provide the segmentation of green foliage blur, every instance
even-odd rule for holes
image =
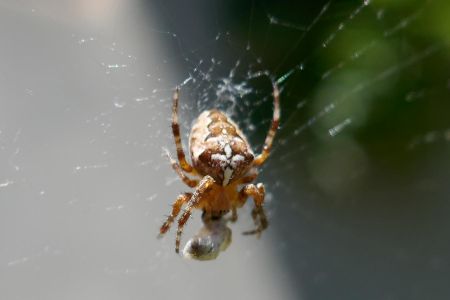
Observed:
[[[381,0],[339,0],[330,1],[249,1],[244,4],[240,1],[228,2],[226,22],[233,41],[241,45],[248,44],[250,54],[262,59],[264,66],[280,84],[282,89],[282,117],[280,133],[277,138],[280,144],[273,156],[284,165],[292,167],[293,180],[310,180],[323,192],[333,195],[354,191],[357,186],[363,187],[381,178],[388,182],[395,180],[411,182],[409,178],[418,178],[427,170],[440,168],[446,175],[450,169],[449,147],[450,143],[450,1],[403,0],[399,1]],[[279,171],[286,176],[287,171]]]
[[[450,57],[449,53],[450,33],[450,1],[395,1],[383,0],[366,2],[341,0],[332,2],[320,1],[277,1],[249,2],[244,10],[239,0],[230,6],[230,19],[237,21],[232,36],[238,36],[241,42],[250,41],[252,51],[263,58],[266,66],[278,78],[292,72],[283,83],[283,135],[291,139],[296,130],[313,118],[319,116],[326,107],[335,102],[334,111],[326,114],[296,138],[295,146],[299,147],[307,141],[316,140],[314,152],[326,151],[320,147],[330,147],[330,130],[339,123],[346,127],[334,139],[350,139],[362,147],[365,153],[380,164],[407,172],[412,158],[416,159],[423,154],[419,151],[406,151],[433,132],[440,136],[434,140],[439,144],[447,141],[450,124]],[[326,5],[326,10],[314,25],[314,21]]]

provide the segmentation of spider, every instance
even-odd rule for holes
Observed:
[[[194,193],[184,193],[178,196],[173,204],[171,213],[160,229],[160,236],[165,235],[185,204],[185,209],[178,221],[178,227],[176,235],[175,252],[179,253],[180,241],[184,226],[191,215],[193,209],[203,209],[203,220],[218,219],[231,211],[232,215],[230,219],[234,223],[237,219],[237,209],[244,205],[248,197],[253,197],[255,207],[252,211],[252,216],[256,229],[244,232],[244,234],[260,234],[269,225],[263,208],[265,189],[263,183],[251,184],[256,178],[258,174],[256,168],[262,165],[268,158],[279,123],[280,114],[279,99],[279,91],[277,86],[274,82],[273,87],[274,107],[272,123],[266,137],[262,152],[255,157],[250,145],[245,136],[235,123],[224,113],[216,109],[203,111],[193,125],[190,133],[189,144],[192,165],[187,162],[181,141],[178,117],[179,87],[177,87],[173,96],[172,119],[172,129],[179,163],[174,160],[166,150],[167,155],[172,167],[186,185],[194,189]],[[184,173],[201,178],[193,180]]]

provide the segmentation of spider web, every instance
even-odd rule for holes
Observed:
[[[48,288],[43,293],[27,276],[26,283],[52,300],[64,294],[116,298],[134,293],[135,298],[147,298],[148,294],[176,296],[180,293],[169,290],[175,283],[192,296],[202,290],[215,293],[216,297],[229,298],[235,293],[257,290],[259,298],[328,299],[351,289],[355,291],[351,299],[374,297],[398,299],[424,296],[426,288],[410,291],[405,288],[408,279],[420,281],[419,272],[436,279],[448,268],[448,244],[440,238],[448,205],[448,147],[450,140],[449,108],[448,37],[442,21],[449,7],[438,1],[387,2],[366,1],[320,1],[315,3],[225,2],[154,2],[146,4],[115,5],[123,18],[114,30],[66,24],[51,37],[41,33],[42,43],[62,46],[69,53],[48,61],[78,75],[64,83],[54,74],[35,83],[41,72],[33,72],[29,80],[16,77],[5,81],[22,92],[18,97],[14,88],[3,99],[17,97],[21,102],[3,101],[7,112],[16,112],[16,121],[4,113],[0,126],[0,196],[5,199],[3,213],[5,249],[0,252],[4,282],[18,284],[14,276],[25,271],[44,275],[39,283]],[[271,224],[270,231],[259,242],[238,234],[252,226],[249,205],[241,210],[238,223],[232,225],[233,244],[214,264],[197,266],[173,260],[173,229],[161,242],[153,238],[178,193],[187,191],[162,155],[164,147],[175,153],[170,128],[171,97],[175,86],[181,86],[180,121],[185,152],[191,123],[201,111],[214,107],[224,111],[241,126],[256,151],[260,152],[272,115],[272,81],[281,88],[282,119],[272,152],[258,179],[267,187],[266,206]],[[74,286],[49,293],[50,280],[66,286],[68,281],[56,275],[68,269],[87,292],[77,294]],[[184,231],[184,243],[201,227],[200,214],[196,212]],[[25,6],[33,18],[48,18],[43,7]],[[49,120],[28,123],[29,109],[47,115]],[[232,282],[236,290],[217,295],[218,282]],[[386,274],[392,264],[399,268],[387,277],[367,271],[377,267]],[[123,288],[110,293],[100,287],[119,281]],[[416,245],[410,229],[423,244],[435,243],[432,251]],[[65,87],[62,92],[44,92],[56,82]],[[214,282],[207,275],[212,266],[219,274]],[[27,295],[5,287],[7,296]],[[21,11],[20,4],[8,4],[8,11]],[[240,282],[254,275],[258,284]],[[92,271],[88,278],[95,286],[78,279]],[[37,69],[46,67],[38,62],[26,61]],[[431,283],[425,287],[436,289],[440,283]],[[57,16],[51,22],[59,22],[65,17]],[[430,193],[435,201],[424,201]],[[151,292],[143,282],[151,282]],[[200,284],[195,277],[206,278]],[[73,93],[63,101],[68,90]],[[423,264],[412,268],[414,262]]]

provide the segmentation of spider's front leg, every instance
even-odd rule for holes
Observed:
[[[255,206],[252,212],[252,217],[256,226],[254,230],[247,231],[243,233],[247,235],[252,234],[257,234],[259,238],[262,231],[268,227],[268,222],[264,210],[263,206],[265,195],[265,189],[263,184],[259,183],[255,186],[254,184],[250,184],[243,187],[239,194],[239,200],[243,205],[249,196],[253,198]]]

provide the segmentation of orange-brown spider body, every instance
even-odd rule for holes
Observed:
[[[226,187],[248,171],[254,159],[254,154],[247,140],[236,124],[228,118],[224,113],[217,110],[210,110],[202,113],[194,124],[190,136],[190,149],[193,166],[201,176],[210,175],[215,181],[219,185]]]
[[[237,220],[236,210],[244,205],[248,197],[253,197],[255,207],[251,213],[257,228],[245,234],[259,234],[266,228],[268,224],[263,207],[265,193],[264,186],[260,183],[256,185],[250,183],[258,177],[256,167],[262,165],[269,155],[273,140],[278,127],[280,114],[279,103],[279,92],[277,87],[274,83],[274,110],[272,124],[267,135],[262,153],[255,157],[250,145],[245,136],[235,123],[222,112],[215,109],[202,112],[192,127],[189,140],[192,165],[187,162],[182,146],[178,121],[178,109],[179,89],[175,91],[172,114],[172,128],[177,150],[179,164],[167,153],[173,168],[181,178],[185,184],[195,189],[194,193],[186,193],[179,196],[173,205],[172,212],[160,229],[161,236],[166,233],[185,204],[185,209],[178,221],[178,226],[175,251],[179,251],[180,241],[183,228],[190,216],[193,209],[203,209],[203,218],[217,218],[231,211],[233,221]],[[199,180],[189,178],[185,173],[202,178]]]

